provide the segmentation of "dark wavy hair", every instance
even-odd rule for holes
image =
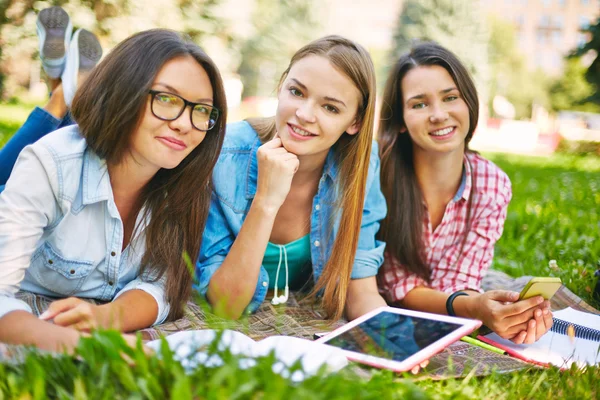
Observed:
[[[148,92],[155,78],[165,63],[177,57],[192,56],[206,72],[212,85],[214,106],[221,111],[216,125],[207,133],[205,139],[174,169],[160,169],[144,188],[138,202],[138,214],[144,205],[144,217],[148,217],[150,222],[146,228],[146,249],[142,257],[141,274],[147,273],[157,279],[166,275],[166,298],[170,305],[169,319],[176,319],[182,316],[185,303],[191,293],[192,275],[185,264],[182,254],[187,253],[193,261],[197,258],[208,213],[211,193],[211,175],[224,139],[227,110],[225,94],[222,79],[216,66],[209,56],[186,36],[171,30],[155,29],[138,33],[128,38],[115,47],[99,65],[95,67],[76,93],[71,112],[90,148],[109,164],[119,163],[130,150],[131,137],[140,124],[150,97]]]
[[[465,150],[468,150],[468,144],[478,123],[479,105],[476,87],[467,69],[455,55],[444,47],[432,42],[424,42],[416,45],[407,53],[401,56],[391,70],[385,86],[378,136],[381,160],[381,188],[387,202],[388,210],[387,216],[382,222],[378,237],[386,243],[386,249],[404,268],[430,282],[430,271],[426,264],[424,246],[422,241],[424,213],[422,205],[423,197],[416,178],[413,162],[413,145],[409,133],[399,134],[404,127],[402,81],[409,71],[420,66],[441,66],[450,74],[469,110],[469,130],[465,139]]]

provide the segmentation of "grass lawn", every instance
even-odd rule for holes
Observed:
[[[573,399],[600,398],[600,367],[590,368],[583,372],[573,370],[564,372],[553,369],[521,371],[515,373],[437,382],[398,377],[386,371],[378,371],[370,381],[364,381],[346,373],[312,378],[298,385],[291,385],[270,370],[270,359],[262,360],[255,368],[239,371],[235,360],[225,357],[224,367],[213,369],[202,367],[189,376],[165,353],[162,361],[154,357],[147,359],[138,351],[131,351],[129,364],[118,355],[119,340],[107,334],[81,344],[80,358],[55,358],[33,355],[23,364],[16,366],[0,366],[0,400],[12,398],[33,399],[50,397],[87,399],[154,398],[266,399],[287,398],[293,399],[358,398],[389,399],[393,398],[476,399],[566,398]],[[591,297],[595,281],[593,274],[600,259],[600,158],[557,155],[545,158],[523,156],[487,155],[510,176],[513,186],[513,199],[510,206],[503,236],[496,246],[496,255],[493,267],[513,275],[559,276],[570,289],[596,307],[600,307]],[[0,147],[25,119],[30,107],[0,105]],[[550,269],[547,262],[552,259],[558,260],[559,270]]]

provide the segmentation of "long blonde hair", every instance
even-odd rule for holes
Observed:
[[[359,240],[367,179],[373,136],[376,84],[374,67],[369,54],[363,47],[354,42],[339,36],[331,35],[312,42],[297,51],[292,58],[288,67],[282,75],[278,87],[280,89],[292,66],[298,61],[310,55],[325,57],[334,67],[352,80],[361,95],[356,117],[361,129],[354,135],[344,134],[334,146],[340,173],[339,188],[340,197],[336,202],[336,215],[341,212],[340,224],[330,256],[319,279],[308,297],[313,299],[323,289],[323,306],[328,318],[339,319],[344,311],[346,296]],[[275,118],[262,118],[247,120],[263,142],[270,140],[275,135]]]

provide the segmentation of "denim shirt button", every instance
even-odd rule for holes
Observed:
[[[108,284],[109,286],[113,286],[114,285],[113,281],[109,281]]]
[[[116,254],[117,253],[113,251],[109,254],[111,254],[111,256],[115,256]]]
[[[313,242],[315,243],[313,243],[315,247],[319,247],[320,246],[320,242],[317,240],[315,241]]]
[[[263,287],[267,287],[268,285],[269,284],[265,281],[263,281],[262,284]]]
[[[319,211],[320,209],[320,205],[318,204],[315,206],[315,210]]]

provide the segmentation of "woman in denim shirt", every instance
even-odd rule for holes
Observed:
[[[252,312],[262,303],[269,288],[275,289],[274,304],[285,303],[290,285],[300,287],[307,283],[314,284],[311,295],[323,292],[323,306],[329,318],[338,319],[345,310],[347,318],[352,319],[386,303],[377,291],[375,276],[383,260],[384,244],[375,239],[380,220],[385,216],[386,207],[379,183],[379,161],[372,134],[376,91],[374,68],[368,53],[358,44],[337,36],[329,36],[310,43],[295,54],[280,81],[278,92],[278,108],[274,118],[250,120],[228,125],[224,145],[213,175],[214,192],[197,268],[199,282],[198,289],[221,315],[236,318],[245,312]]]
[[[110,327],[132,331],[181,316],[185,302],[191,291],[192,280],[181,254],[198,254],[210,200],[210,177],[223,141],[226,103],[221,77],[212,60],[195,44],[172,31],[153,30],[136,34],[120,44],[96,67],[75,96],[71,113],[80,126],[67,127],[51,133],[23,150],[0,198],[0,342],[33,344],[48,349],[74,348],[81,332],[97,327]],[[56,301],[38,318],[33,315],[30,305],[20,299],[25,292],[66,299]],[[93,305],[76,297],[110,302],[102,305]]]

